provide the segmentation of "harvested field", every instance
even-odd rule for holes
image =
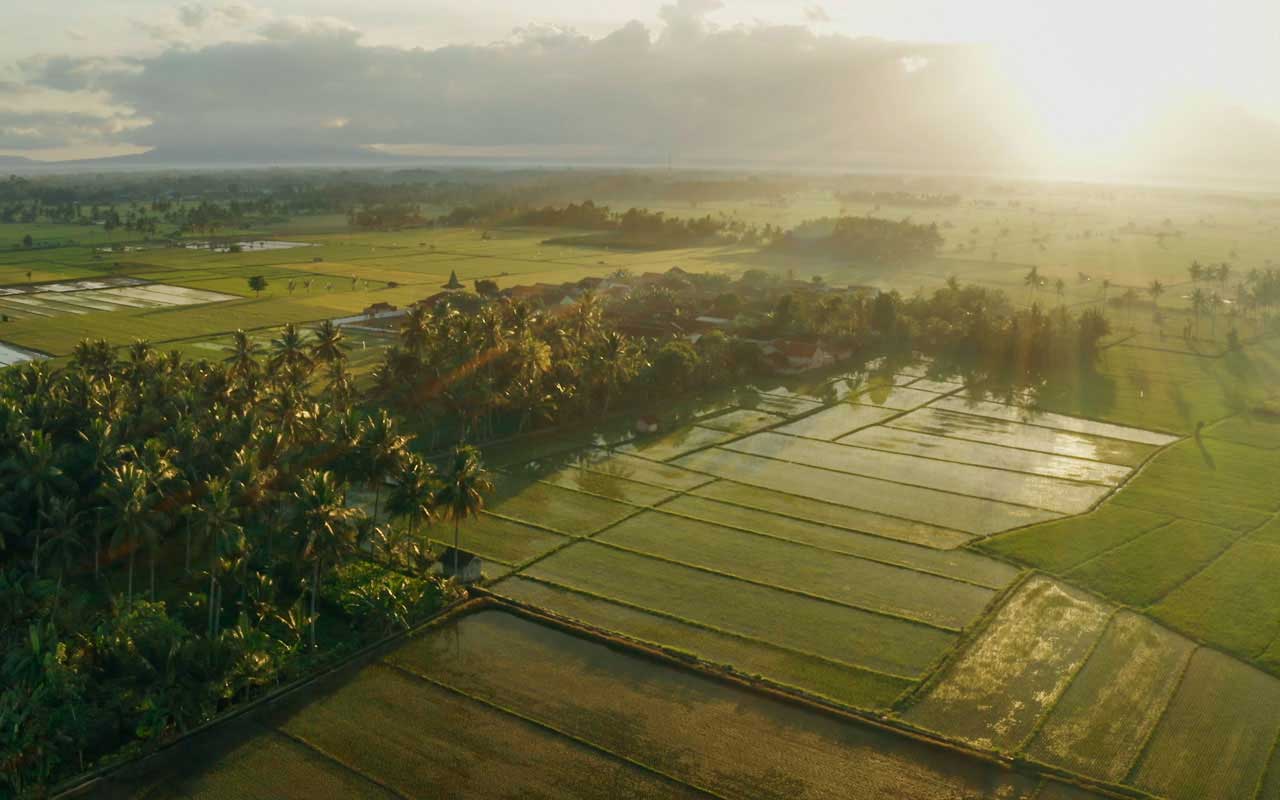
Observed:
[[[1110,616],[1111,609],[1055,581],[1036,575],[1007,600],[974,642],[949,666],[940,681],[902,715],[907,721],[984,748],[1013,753],[1019,750],[1046,711],[1052,708],[1080,665],[1084,663]]]
[[[1066,690],[1028,748],[1028,756],[1098,780],[1121,784],[1172,696],[1195,644],[1132,612],[1120,611],[1113,619],[1094,652]]]
[[[1211,649],[1201,648],[1193,655],[1180,685],[1129,780],[1141,789],[1177,800],[1229,800],[1252,797],[1265,771],[1280,729],[1280,681]]]
[[[915,623],[799,595],[584,541],[551,555],[525,570],[532,577],[735,634],[856,666],[905,677],[918,676],[955,641],[955,634]]]

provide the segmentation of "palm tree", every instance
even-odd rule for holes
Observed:
[[[435,497],[438,483],[434,469],[427,463],[415,456],[405,458],[395,478],[393,488],[388,498],[387,509],[392,516],[408,518],[410,535],[415,534],[418,523],[429,523],[433,517]]]
[[[596,353],[592,370],[595,374],[595,382],[603,395],[603,413],[607,416],[612,398],[618,389],[630,381],[636,371],[636,356],[633,348],[626,336],[615,330],[609,330],[601,340],[598,353]]]
[[[315,330],[315,340],[312,346],[311,356],[319,364],[331,365],[346,360],[343,331],[330,320],[324,320]]]
[[[39,513],[40,526],[37,530],[36,544],[33,550],[32,572],[35,577],[39,576],[41,553],[48,553],[51,561],[58,563],[60,580],[74,562],[76,554],[84,549],[84,543],[80,538],[84,512],[77,509],[75,500],[68,496],[55,496],[50,499],[48,506]]]
[[[114,526],[112,541],[113,548],[118,544],[128,549],[128,570],[126,600],[127,606],[131,607],[132,603],[135,558],[140,540],[147,537],[152,524],[147,491],[149,483],[148,476],[136,463],[125,463],[111,470],[107,475],[103,488],[109,517]]]
[[[460,542],[460,523],[465,519],[477,516],[484,506],[484,496],[493,490],[493,484],[483,466],[478,451],[470,445],[461,445],[454,449],[449,469],[436,496],[436,505],[454,525],[454,574],[458,573],[458,557]]]
[[[1157,280],[1153,280],[1148,287],[1147,292],[1151,297],[1153,302],[1157,302],[1162,293],[1164,292],[1165,288],[1161,281]]]
[[[259,368],[259,359],[262,354],[262,348],[255,342],[242,330],[236,330],[233,334],[233,345],[231,354],[224,359],[232,375],[242,381],[249,375],[257,372]]]
[[[1208,302],[1207,296],[1203,289],[1197,288],[1192,292],[1190,297],[1192,310],[1195,323],[1196,334],[1198,339],[1198,329],[1200,314],[1206,309]]]
[[[273,372],[283,372],[292,379],[296,380],[304,376],[313,366],[314,362],[306,347],[302,334],[293,323],[287,323],[283,328],[279,338],[272,340],[271,352],[269,366]]]
[[[419,303],[412,306],[402,322],[400,337],[406,351],[416,358],[421,356],[431,335],[431,320],[429,310],[425,304]]]
[[[382,488],[388,478],[397,470],[404,456],[408,442],[408,438],[398,433],[395,420],[383,409],[378,415],[370,418],[359,443],[359,447],[363,455],[362,462],[366,481],[375,491],[374,505],[372,519],[376,523],[378,518],[380,496]]]
[[[295,495],[298,527],[302,543],[300,558],[312,564],[311,595],[311,648],[316,649],[317,603],[322,562],[339,560],[354,547],[354,537],[360,512],[346,505],[340,486],[331,472],[313,472],[304,476]]]
[[[1188,268],[1189,277],[1193,284],[1198,283],[1202,278],[1204,274],[1204,269],[1198,260],[1194,260]]]
[[[197,506],[196,514],[199,528],[208,544],[210,557],[208,604],[208,632],[211,637],[216,634],[218,616],[215,611],[222,542],[241,536],[243,531],[238,514],[233,504],[230,484],[224,480],[217,479],[209,481],[206,494]]]
[[[1028,271],[1024,277],[1024,283],[1031,291],[1029,296],[1033,297],[1040,287],[1042,280],[1037,266],[1032,266]]]
[[[1060,278],[1055,281],[1055,290],[1059,301],[1060,307],[1063,303],[1063,298],[1065,290],[1065,283],[1063,279]]]

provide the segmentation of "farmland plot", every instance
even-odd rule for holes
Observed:
[[[579,454],[578,464],[584,469],[672,490],[683,491],[705,484],[709,479],[705,476],[670,465],[651,461],[646,459],[621,453],[611,453],[601,450],[590,450]]]
[[[715,449],[692,454],[677,460],[680,466],[704,472],[739,483],[746,484],[940,527],[948,527],[970,533],[985,535],[1010,528],[1059,517],[1055,512],[959,495],[916,486],[910,486],[722,449]]]
[[[525,570],[530,577],[764,642],[901,677],[917,677],[957,639],[954,633],[909,621],[844,606],[589,542],[583,542],[556,552]]]
[[[851,403],[837,403],[836,405],[782,426],[776,429],[779,433],[824,440],[832,440],[861,428],[881,422],[899,413],[895,410]]]
[[[974,536],[946,527],[932,525],[769,490],[724,480],[720,480],[694,490],[692,494],[741,507],[754,509],[774,515],[812,522],[934,548],[949,549],[959,547],[973,540]]]
[[[1092,655],[1057,703],[1026,752],[1032,757],[1099,780],[1121,784],[1171,698],[1195,644],[1132,612],[1122,611],[1115,616]]]
[[[1052,572],[1062,572],[1169,522],[1172,518],[1112,502],[1108,502],[1089,514],[1051,522],[997,536],[983,542],[980,547]]]
[[[887,422],[887,426],[946,437],[1087,459],[1127,466],[1137,466],[1155,450],[1152,446],[1107,439],[1002,420],[943,410],[934,406],[928,406]]]
[[[660,510],[666,514],[674,514],[834,552],[857,556],[994,588],[1003,588],[1018,575],[1019,569],[1003,562],[981,556],[966,550],[941,550],[847,530],[824,524],[777,515],[754,509],[685,494],[663,504]]]
[[[1225,550],[1240,534],[1226,529],[1185,520],[1177,520],[1166,526],[1158,527],[1132,540],[1083,563],[1065,574],[1068,579],[1092,588],[1108,596],[1138,607],[1144,607],[1158,600]]]
[[[784,421],[785,417],[763,411],[751,409],[736,409],[716,416],[698,420],[698,425],[705,428],[738,434],[749,433]]]
[[[871,728],[855,725],[714,682],[706,677],[657,664],[499,612],[481,612],[459,622],[457,636],[449,631],[432,632],[391,655],[390,660],[405,669],[487,703],[506,708],[721,797],[760,800],[839,797],[920,800],[982,796],[1031,798],[1036,782],[994,766],[976,766],[967,758]]]
[[[640,456],[657,461],[666,461],[696,450],[714,445],[734,438],[737,434],[694,426],[690,426],[665,435],[641,438],[633,442],[619,447],[619,451]]]
[[[497,497],[487,505],[491,513],[572,536],[584,536],[592,534],[633,512],[636,508],[611,500],[541,483],[531,483],[513,478],[497,480]]]
[[[903,454],[1079,481],[1115,485],[1123,481],[1133,471],[1128,467],[1066,456],[1023,450],[977,442],[965,441],[884,426],[866,428],[839,438],[838,443]]]
[[[642,610],[594,596],[533,580],[512,576],[492,587],[497,594],[582,622],[587,625],[662,647],[673,648],[715,664],[731,665],[740,672],[761,675],[771,680],[857,708],[884,710],[913,683],[909,680],[859,668],[760,641],[741,637]]]
[[[1209,648],[1201,648],[1194,653],[1179,687],[1132,774],[1130,782],[1141,789],[1177,800],[1225,800],[1251,797],[1263,775],[1280,728],[1280,681]]]
[[[1161,447],[1177,442],[1180,437],[1151,431],[1022,407],[986,401],[974,401],[960,397],[944,397],[932,404],[934,408],[1013,422],[1018,422],[1065,431]]]
[[[598,536],[597,540],[678,562],[883,613],[899,615],[958,631],[979,615],[995,595],[994,590],[852,556],[835,553],[658,512],[644,512],[613,527]]]
[[[1111,609],[1057,582],[1039,576],[1031,578],[1001,607],[982,634],[950,665],[942,679],[902,716],[910,722],[981,747],[1010,753],[1018,751],[1046,711],[1051,709],[1105,628]]]
[[[817,401],[798,397],[788,397],[765,394],[758,394],[749,405],[753,410],[789,417],[797,416],[821,407],[821,403]]]
[[[485,513],[460,525],[460,549],[478,555],[485,559],[509,565],[521,564],[569,541],[569,537]],[[453,546],[453,532],[450,526],[440,525],[428,530],[429,540],[442,546]]]
[[[901,411],[908,411],[932,402],[938,400],[942,395],[920,389],[888,385],[874,385],[854,395],[849,398],[859,403]]]
[[[540,475],[538,479],[549,484],[610,499],[635,505],[648,506],[661,502],[675,495],[674,491],[628,480],[617,475],[574,467],[567,467]]]
[[[725,449],[878,479],[1063,513],[1076,513],[1086,510],[1109,492],[1109,487],[1084,484],[1025,473],[1014,473],[960,463],[944,462],[891,452],[864,449],[840,444],[801,439],[765,431],[724,445]]]

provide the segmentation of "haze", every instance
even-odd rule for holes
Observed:
[[[0,10],[0,154],[46,161],[147,153],[143,163],[345,163],[378,153],[419,158],[511,159],[534,162],[659,163],[1020,173],[1087,177],[1280,175],[1280,97],[1268,84],[1280,67],[1271,39],[1280,21],[1280,7],[1262,2],[1019,3],[1012,0],[809,3],[772,0],[599,3],[559,0],[530,7],[494,2],[366,2],[167,3],[138,0],[107,5],[78,0],[54,8],[12,3]]]

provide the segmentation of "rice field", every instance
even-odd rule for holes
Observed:
[[[1192,656],[1180,686],[1129,778],[1136,787],[1176,800],[1222,800],[1252,796],[1263,776],[1280,730],[1280,681],[1213,650],[1201,648]]]
[[[1053,708],[1028,747],[1028,756],[1089,777],[1122,784],[1173,694],[1195,647],[1193,643],[1132,612],[1122,611],[1115,615],[1092,655]]]
[[[1064,585],[1042,577],[1032,577],[1000,609],[980,637],[966,648],[937,682],[902,715],[909,722],[985,748],[1013,754],[1033,734],[1042,715],[1053,706],[1090,653],[1112,614],[1108,607]]]

